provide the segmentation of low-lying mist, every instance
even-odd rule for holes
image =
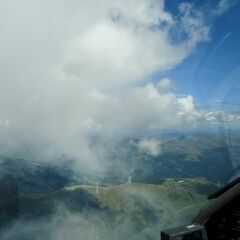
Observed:
[[[90,239],[88,240],[105,239],[110,239],[119,240],[124,238],[129,239],[157,239],[156,237],[150,228],[142,229],[134,223],[134,219],[132,219],[126,215],[119,213],[114,218],[110,217],[103,213],[96,212],[88,213],[72,213],[60,207],[51,218],[31,221],[24,220],[20,220],[16,222],[2,233],[1,239],[6,240],[36,240],[40,239],[53,240],[57,239],[61,240]],[[154,233],[158,236],[158,231]]]

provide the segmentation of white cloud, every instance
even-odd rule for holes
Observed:
[[[168,70],[180,63],[193,52],[198,43],[208,40],[209,27],[205,25],[203,14],[196,10],[193,5],[185,4],[180,5],[180,18],[178,19],[164,9],[164,1],[151,0],[131,1],[120,0],[112,1],[108,0],[100,1],[92,0],[83,2],[71,0],[49,1],[43,0],[38,2],[27,0],[20,1],[12,0],[2,2],[0,13],[1,32],[0,57],[1,68],[0,75],[0,154],[27,158],[54,159],[62,155],[77,159],[79,163],[101,166],[105,150],[92,148],[89,138],[96,135],[117,139],[123,137],[149,133],[168,128],[178,128],[195,126],[199,115],[196,110],[191,96],[179,97],[170,92],[171,82],[168,78],[155,85],[148,83],[143,87],[138,87],[138,81],[149,79],[155,72]],[[174,30],[180,35],[186,35],[177,42],[173,34]]]
[[[111,135],[113,132],[116,134],[127,137],[141,134],[150,134],[164,129],[175,128],[186,128],[186,120],[188,123],[188,127],[193,126],[197,120],[192,96],[178,97],[174,94],[170,92],[165,92],[159,91],[159,87],[149,83],[142,87],[130,87],[127,91],[119,93],[109,93],[105,95],[105,99],[109,99],[103,103],[98,102],[97,106],[92,106],[93,111],[91,117],[103,127],[100,130],[102,135],[107,134]]]
[[[162,79],[158,82],[157,87],[159,90],[160,91],[165,91],[170,89],[174,86],[173,85],[172,81],[168,78],[164,78]]]
[[[220,0],[216,8],[214,9],[213,10],[213,15],[218,16],[219,16],[225,13],[226,12],[236,4],[238,2],[235,0]]]
[[[185,97],[178,98],[178,101],[184,112],[186,112],[191,113],[195,111],[195,109],[193,108],[195,108],[193,100],[193,97],[189,95]]]
[[[207,25],[206,26],[204,21],[205,17],[204,18],[204,13],[195,9],[193,4],[191,3],[186,3],[184,2],[179,5],[179,10],[182,15],[181,17],[180,24],[180,31],[183,31],[188,37],[188,41],[185,43],[187,47],[187,49],[192,49],[196,47],[196,44],[202,41],[206,41],[210,40],[209,33],[210,33],[210,29]]]
[[[161,154],[161,141],[160,141],[156,139],[143,139],[141,140],[140,140],[138,144],[137,145],[137,146],[139,150],[139,151],[143,152],[152,156],[159,156],[157,155]]]
[[[205,112],[205,116],[204,117],[206,120],[208,122],[217,124],[221,122],[222,123],[227,123],[225,124],[234,123],[240,123],[240,117],[238,113],[233,113],[229,112],[219,111],[211,112],[211,111],[209,112]]]

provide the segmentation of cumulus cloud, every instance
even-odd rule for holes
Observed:
[[[135,136],[141,134],[150,134],[160,130],[184,127],[186,120],[189,125],[195,123],[194,115],[196,111],[194,107],[193,98],[189,96],[179,98],[171,92],[160,92],[158,86],[151,83],[141,87],[132,87],[122,93],[110,93],[105,95],[105,102],[98,102],[97,110],[92,113],[92,118],[96,120],[101,127],[99,130],[102,134],[111,134],[114,132],[123,136]]]
[[[27,0],[20,1],[11,0],[2,2],[0,13],[1,30],[0,61],[2,67],[0,73],[0,151],[1,155],[12,157],[16,156],[25,158],[43,160],[55,159],[65,156],[76,159],[78,163],[99,167],[104,156],[104,149],[92,148],[91,138],[95,136],[115,139],[154,132],[169,128],[178,128],[196,126],[199,115],[194,105],[194,100],[192,96],[179,97],[171,92],[172,82],[167,78],[162,80],[157,84],[147,82],[144,86],[140,86],[138,82],[149,79],[154,73],[171,69],[181,62],[192,53],[200,42],[208,41],[210,28],[205,23],[203,14],[190,4],[184,3],[179,6],[179,19],[165,10],[164,1],[151,0],[113,1],[107,0],[101,1],[91,0],[86,2],[70,0],[50,1],[43,0],[39,2]]]

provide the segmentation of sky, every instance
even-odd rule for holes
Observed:
[[[0,156],[50,161],[65,157],[76,160],[76,165],[102,166],[108,150],[102,147],[94,146],[92,139],[99,139],[103,142],[117,143],[123,139],[140,136],[142,140],[141,148],[158,152],[155,141],[146,137],[170,129],[178,130],[193,129],[215,124],[219,122],[240,123],[240,116],[235,113],[225,111],[229,101],[239,101],[237,88],[239,72],[239,40],[239,2],[227,0],[211,1],[184,1],[156,0],[91,0],[87,1],[67,0],[40,1],[26,0],[1,0],[0,13]],[[213,110],[200,109],[201,106],[217,105],[218,102],[221,106]]]
[[[197,48],[193,54],[174,69],[167,74],[173,79],[176,79],[178,91],[187,94],[193,95],[197,104],[201,106],[218,105],[216,104],[223,96],[218,92],[224,82],[235,82],[237,85],[239,73],[240,55],[239,43],[240,41],[240,3],[236,1],[219,1],[223,3],[222,6],[228,6],[219,16],[211,16],[211,14],[206,16],[211,25],[210,41],[206,42]],[[193,1],[199,6],[205,9],[206,12],[209,11],[209,5],[213,5],[211,9],[217,9],[216,1]],[[167,7],[173,11],[178,3],[182,1],[167,1]],[[236,99],[231,99],[232,102],[240,102],[240,98]],[[238,97],[236,92],[233,97]],[[228,107],[224,105],[223,108]]]

